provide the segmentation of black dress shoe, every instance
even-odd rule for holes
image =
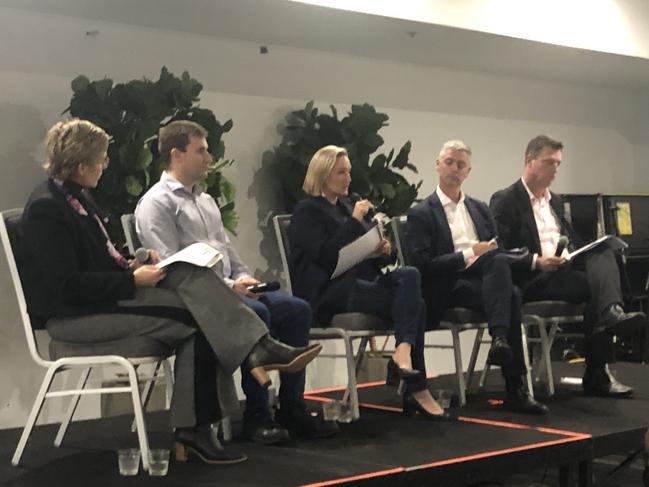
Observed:
[[[268,335],[264,335],[253,348],[244,362],[243,366],[249,370],[251,374],[258,382],[263,387],[267,388],[272,383],[267,372],[273,370],[292,373],[300,371],[322,351],[322,344],[313,344],[302,347],[292,347],[282,343],[274,339]]]
[[[629,397],[633,395],[634,389],[619,382],[609,371],[608,366],[603,367],[587,367],[583,378],[582,385],[585,394],[604,397]]]
[[[299,402],[288,405],[282,403],[275,416],[278,423],[288,430],[291,438],[296,439],[315,439],[326,438],[334,436],[339,430],[338,424],[334,421],[325,421],[321,413],[309,411],[303,402]]]
[[[536,415],[546,415],[550,410],[544,405],[531,397],[524,387],[522,387],[514,391],[508,391],[503,404],[504,409],[514,412]]]
[[[194,456],[204,462],[211,464],[224,465],[240,463],[248,459],[244,453],[236,451],[230,448],[225,449],[218,439],[216,435],[212,434],[210,425],[202,425],[192,428],[177,428],[174,434],[175,438],[175,453],[176,461],[182,462],[186,462],[190,456]]]
[[[411,417],[418,413],[422,417],[428,420],[437,421],[458,421],[458,416],[456,413],[445,410],[440,414],[435,414],[431,413],[422,406],[412,394],[406,394],[403,399],[403,414],[406,416]]]
[[[487,360],[490,365],[504,366],[510,363],[513,359],[513,353],[507,341],[506,337],[502,336],[492,337],[492,341]]]
[[[614,335],[625,336],[633,335],[641,329],[646,326],[647,318],[646,314],[642,312],[625,312],[619,304],[614,304],[606,311],[598,323],[593,329],[593,333],[607,332]]]
[[[267,412],[250,415],[244,418],[243,425],[243,437],[247,440],[266,445],[270,445],[284,443],[290,440],[289,432],[278,424]]]
[[[402,381],[406,383],[421,380],[423,375],[421,371],[415,369],[399,367],[394,360],[390,358],[387,365],[386,385],[393,386],[397,386],[401,387]]]

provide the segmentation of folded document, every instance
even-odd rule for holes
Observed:
[[[211,268],[222,259],[222,254],[212,247],[204,243],[198,243],[192,244],[158,263],[156,267],[163,268],[176,262],[186,262],[201,267]]]

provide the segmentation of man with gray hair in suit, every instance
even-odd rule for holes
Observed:
[[[471,171],[471,149],[461,140],[451,140],[443,144],[436,161],[436,169],[439,175],[439,185],[430,196],[412,208],[408,214],[407,247],[412,263],[420,270],[423,294],[432,326],[437,326],[447,308],[462,307],[485,312],[492,340],[487,362],[501,366],[506,385],[505,409],[531,414],[546,414],[547,407],[533,399],[524,385],[522,377],[526,372],[521,335],[521,299],[519,290],[512,284],[509,258],[498,251],[495,223],[486,204],[465,194],[461,187]]]

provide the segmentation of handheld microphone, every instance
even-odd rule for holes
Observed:
[[[567,237],[562,235],[559,239],[557,245],[557,247],[555,253],[555,257],[560,257],[567,246],[569,242],[568,238]]]
[[[350,200],[352,204],[352,209],[357,202],[363,199],[367,199],[355,192],[354,192],[349,195],[350,196]],[[368,221],[371,221],[374,217],[376,213],[374,208],[369,208],[364,218]]]
[[[260,293],[272,291],[276,291],[280,289],[280,284],[276,281],[268,281],[270,282],[261,283],[247,287],[248,291],[255,293]]]
[[[142,264],[149,264],[151,261],[151,257],[150,252],[147,248],[140,247],[135,251],[134,256],[135,259]]]

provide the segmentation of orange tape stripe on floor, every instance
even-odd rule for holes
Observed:
[[[551,428],[541,427],[532,427],[540,432],[552,434],[559,434],[568,436],[581,437],[581,436],[592,437],[590,434],[581,432],[576,432]]]
[[[322,389],[309,391],[305,391],[304,394],[306,396],[310,396],[327,393],[344,391],[346,388],[346,386],[340,386],[336,387]],[[385,381],[376,381],[370,382],[357,384],[357,389],[361,389],[370,387],[386,385]],[[433,379],[438,377],[437,374],[432,374],[428,376],[427,375],[427,379]]]
[[[345,390],[347,388],[344,386],[338,386],[340,387],[335,387],[317,390],[309,391],[305,391],[304,394],[306,396],[310,396],[320,394],[335,392],[340,392]],[[371,382],[359,384],[357,385],[357,389],[359,389],[376,386],[385,385],[385,381],[377,381],[375,382]]]
[[[568,437],[559,439],[536,443],[500,450],[490,451],[468,456],[455,458],[439,461],[408,468],[407,471],[414,470],[432,468],[479,459],[503,455],[529,450],[567,443],[580,441],[587,438]]]
[[[333,485],[376,477],[392,475],[405,472],[405,468],[401,467],[387,470],[373,472],[354,476],[336,479],[328,481],[300,485],[299,487],[321,487]]]

